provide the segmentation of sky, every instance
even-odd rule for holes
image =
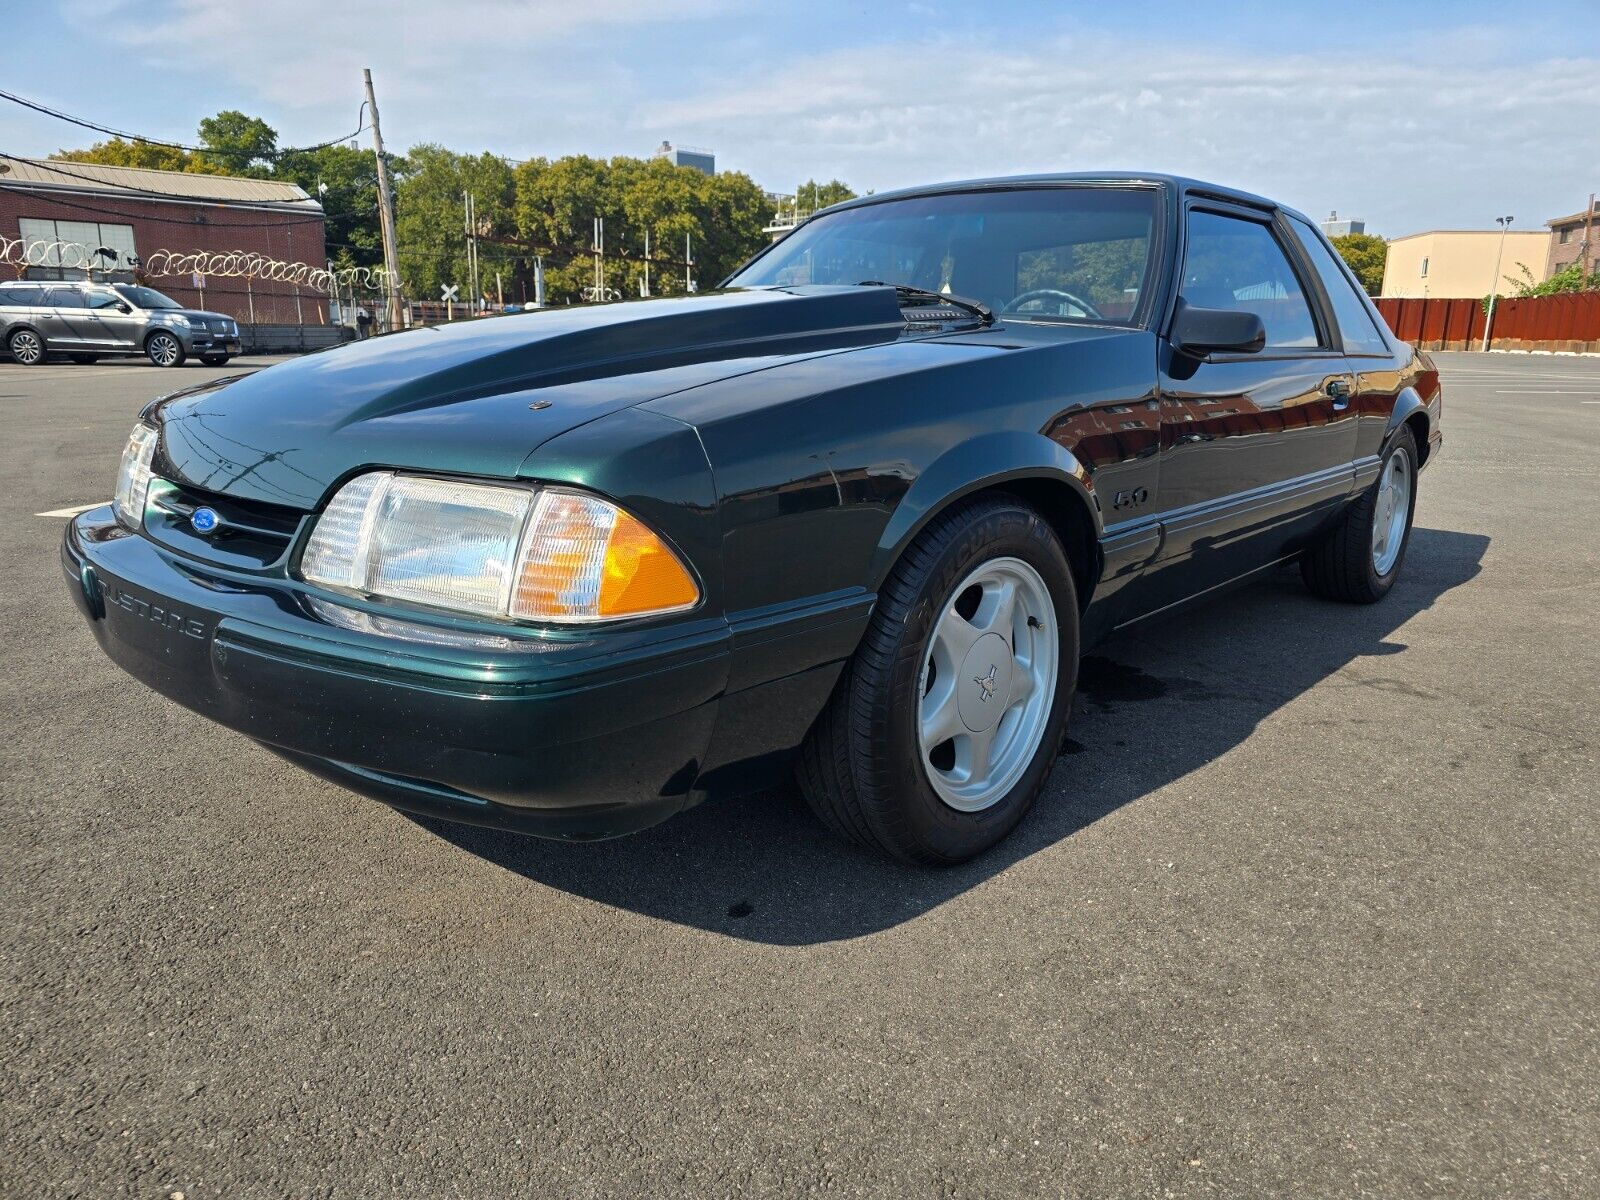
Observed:
[[[769,190],[790,191],[805,178],[841,178],[860,192],[933,181],[1039,171],[1115,169],[1180,172],[1259,192],[1320,218],[1334,209],[1389,237],[1438,228],[1486,228],[1506,213],[1523,229],[1580,209],[1600,184],[1600,0],[1555,0],[1534,4],[1341,0],[1318,4],[1124,0],[1120,3],[779,0],[385,0],[0,0],[8,41],[1,87],[80,117],[167,140],[192,141],[200,118],[230,107],[267,119],[285,147],[320,142],[356,128],[363,66],[372,68],[389,149],[427,141],[519,159],[573,153],[647,155],[663,140],[715,149],[720,169],[744,170]],[[0,101],[0,151],[37,157],[92,141],[95,135]]]

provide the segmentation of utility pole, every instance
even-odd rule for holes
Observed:
[[[645,250],[643,286],[641,295],[647,299],[650,295],[650,258],[651,250],[649,229],[644,233],[644,246]]]
[[[370,68],[363,70],[366,101],[370,113],[378,182],[380,219],[385,263],[386,288],[390,330],[399,329],[401,321],[398,264],[393,199],[385,156],[378,109],[375,98]]]
[[[1580,286],[1586,285],[1590,275],[1590,262],[1594,244],[1592,238],[1593,222],[1596,210],[1596,193],[1590,193],[1585,220],[1583,241],[1580,250],[1581,275]]]
[[[480,293],[475,209],[475,197],[464,190],[463,195],[465,219],[465,228],[468,241],[467,246],[470,287],[472,292],[471,305],[472,311],[477,312],[480,307]]]
[[[692,254],[692,235],[686,233],[685,240],[686,291],[693,294],[696,290],[692,272],[693,263]]]
[[[1486,352],[1489,347],[1498,289],[1505,238],[1514,217],[1510,215],[1495,218],[1501,227],[1501,234],[1491,286],[1481,350]]]

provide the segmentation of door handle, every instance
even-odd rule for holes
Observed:
[[[1325,393],[1333,402],[1333,411],[1342,411],[1349,406],[1351,399],[1351,387],[1348,381],[1342,378],[1336,378],[1328,381],[1324,389]]]

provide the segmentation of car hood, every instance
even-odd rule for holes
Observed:
[[[388,466],[511,479],[531,452],[554,436],[626,407],[786,361],[897,340],[908,332],[894,292],[888,288],[803,287],[736,291],[589,307],[560,308],[429,327],[362,341],[165,397],[145,410],[163,429],[156,469],[167,478],[230,495],[302,509],[315,508],[332,485],[359,468]]]

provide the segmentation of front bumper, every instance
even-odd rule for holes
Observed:
[[[197,329],[191,329],[180,336],[187,354],[198,355],[223,354],[237,356],[242,353],[242,343],[238,334],[226,334]]]
[[[344,629],[315,619],[296,588],[283,578],[245,577],[176,555],[117,525],[108,507],[84,513],[68,524],[60,555],[71,597],[106,653],[135,678],[194,711],[257,740],[317,774],[407,811],[552,837],[583,839],[619,835],[652,825],[685,807],[706,752],[728,674],[727,633],[705,625],[682,631],[519,638],[510,650],[443,646]]]

